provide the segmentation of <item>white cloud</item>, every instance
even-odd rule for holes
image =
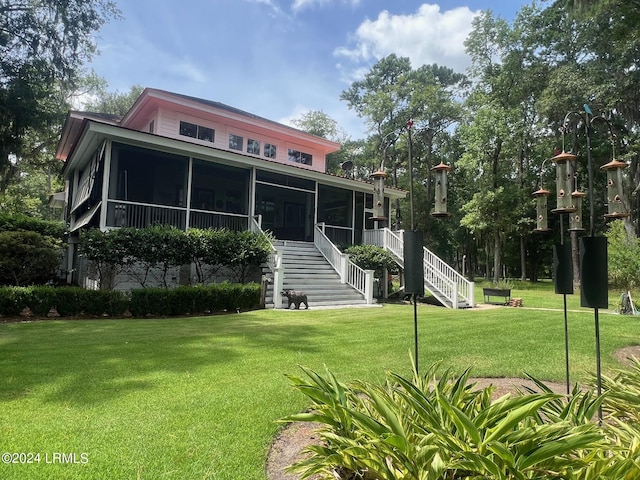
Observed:
[[[376,20],[365,20],[357,29],[351,38],[355,45],[338,47],[334,52],[336,56],[345,58],[354,63],[376,61],[392,53],[402,57],[409,57],[414,68],[427,64],[435,63],[452,68],[457,71],[463,72],[469,65],[470,61],[464,50],[464,41],[471,31],[472,20],[480,12],[473,12],[467,7],[460,7],[442,12],[437,4],[422,4],[416,13],[408,15],[394,15],[385,10],[379,14]],[[344,77],[353,77],[355,73],[344,71]]]
[[[307,113],[313,109],[306,107],[302,105],[298,104],[290,110],[290,113],[286,116],[282,117],[276,121],[283,124],[296,128],[292,121],[300,119],[302,115]]]
[[[294,0],[291,6],[292,12],[298,12],[304,9],[313,7],[315,5],[321,7],[335,2],[337,0]],[[340,3],[349,5],[354,7],[360,4],[360,0],[340,0]],[[268,0],[262,0],[265,1],[270,1]]]
[[[251,3],[255,3],[264,5],[268,7],[272,12],[273,15],[283,15],[284,13],[280,7],[276,4],[274,0],[246,0]]]
[[[188,60],[184,60],[174,63],[169,63],[168,69],[173,75],[185,81],[197,83],[203,83],[207,81],[208,77],[206,73],[194,63]]]

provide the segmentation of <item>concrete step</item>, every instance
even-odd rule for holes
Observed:
[[[282,253],[282,265],[284,270],[283,289],[290,289],[304,292],[307,296],[311,309],[314,306],[365,305],[366,303],[362,295],[347,284],[342,284],[338,274],[317,249],[313,243],[304,242],[276,241],[275,245]],[[273,291],[273,283],[268,283],[266,293],[267,305],[273,306],[273,296],[281,293]],[[287,299],[283,298],[284,305],[287,306]],[[270,273],[265,273],[268,277],[272,279]]]

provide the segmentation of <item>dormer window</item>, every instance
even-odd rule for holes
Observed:
[[[243,137],[238,135],[230,134],[229,137],[229,149],[242,151],[243,149]]]
[[[275,159],[276,157],[276,145],[267,143],[264,146],[264,157],[269,158]]]
[[[290,162],[299,163],[307,165],[312,165],[312,155],[310,154],[291,149],[288,149],[288,158]]]
[[[260,142],[256,140],[250,139],[248,139],[247,146],[247,153],[257,155],[261,154],[260,153]]]
[[[206,127],[183,121],[180,121],[180,135],[189,137],[213,143],[215,136],[215,132],[213,128]]]

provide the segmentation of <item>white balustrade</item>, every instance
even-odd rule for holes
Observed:
[[[282,252],[270,242],[271,251],[266,264],[273,275],[273,296],[274,308],[277,309],[282,308],[282,295],[279,294],[282,291],[284,279],[284,268],[282,265]],[[259,214],[258,216],[250,218],[250,230],[254,232],[265,234],[261,227],[261,222],[262,218]]]
[[[454,309],[458,308],[458,299],[462,297],[469,305],[474,306],[474,283],[470,282],[431,251],[424,247],[424,267],[425,283],[428,283],[451,302]],[[404,268],[404,261],[402,232],[394,232],[387,228],[375,230],[365,230],[363,237],[364,243],[382,247],[391,253],[397,263]]]
[[[342,283],[346,283],[362,294],[365,298],[367,305],[373,303],[373,271],[368,270],[366,271],[349,260],[349,256],[341,252],[329,239],[324,232],[325,225],[323,223],[316,225],[314,231],[314,243],[319,250],[340,276]]]

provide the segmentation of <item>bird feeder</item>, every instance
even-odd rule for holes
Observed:
[[[575,212],[576,210],[572,203],[571,192],[573,191],[572,184],[573,177],[569,166],[569,162],[573,162],[577,159],[576,155],[564,151],[550,159],[556,163],[556,187],[557,207],[551,211],[558,214]]]
[[[542,232],[549,231],[548,224],[547,202],[547,198],[550,193],[549,191],[541,188],[532,194],[536,199],[536,227],[535,231]]]
[[[624,206],[622,203],[622,169],[627,167],[627,164],[614,159],[600,168],[607,171],[607,207],[608,213],[603,217],[609,220],[614,220],[617,218],[624,218],[629,216],[629,213],[624,211]]]
[[[384,206],[384,184],[385,180],[388,176],[383,170],[379,170],[370,175],[374,183],[373,196],[373,209],[374,213],[370,220],[379,221],[385,221],[388,219],[385,215]]]
[[[588,194],[578,191],[574,191],[571,195],[573,205],[576,210],[569,214],[569,231],[573,231],[577,232],[584,231],[582,220],[582,206],[584,197]]]
[[[450,215],[447,211],[447,173],[453,168],[441,162],[441,163],[434,167],[432,169],[435,175],[435,203],[433,212],[430,214],[434,217],[446,217]]]

